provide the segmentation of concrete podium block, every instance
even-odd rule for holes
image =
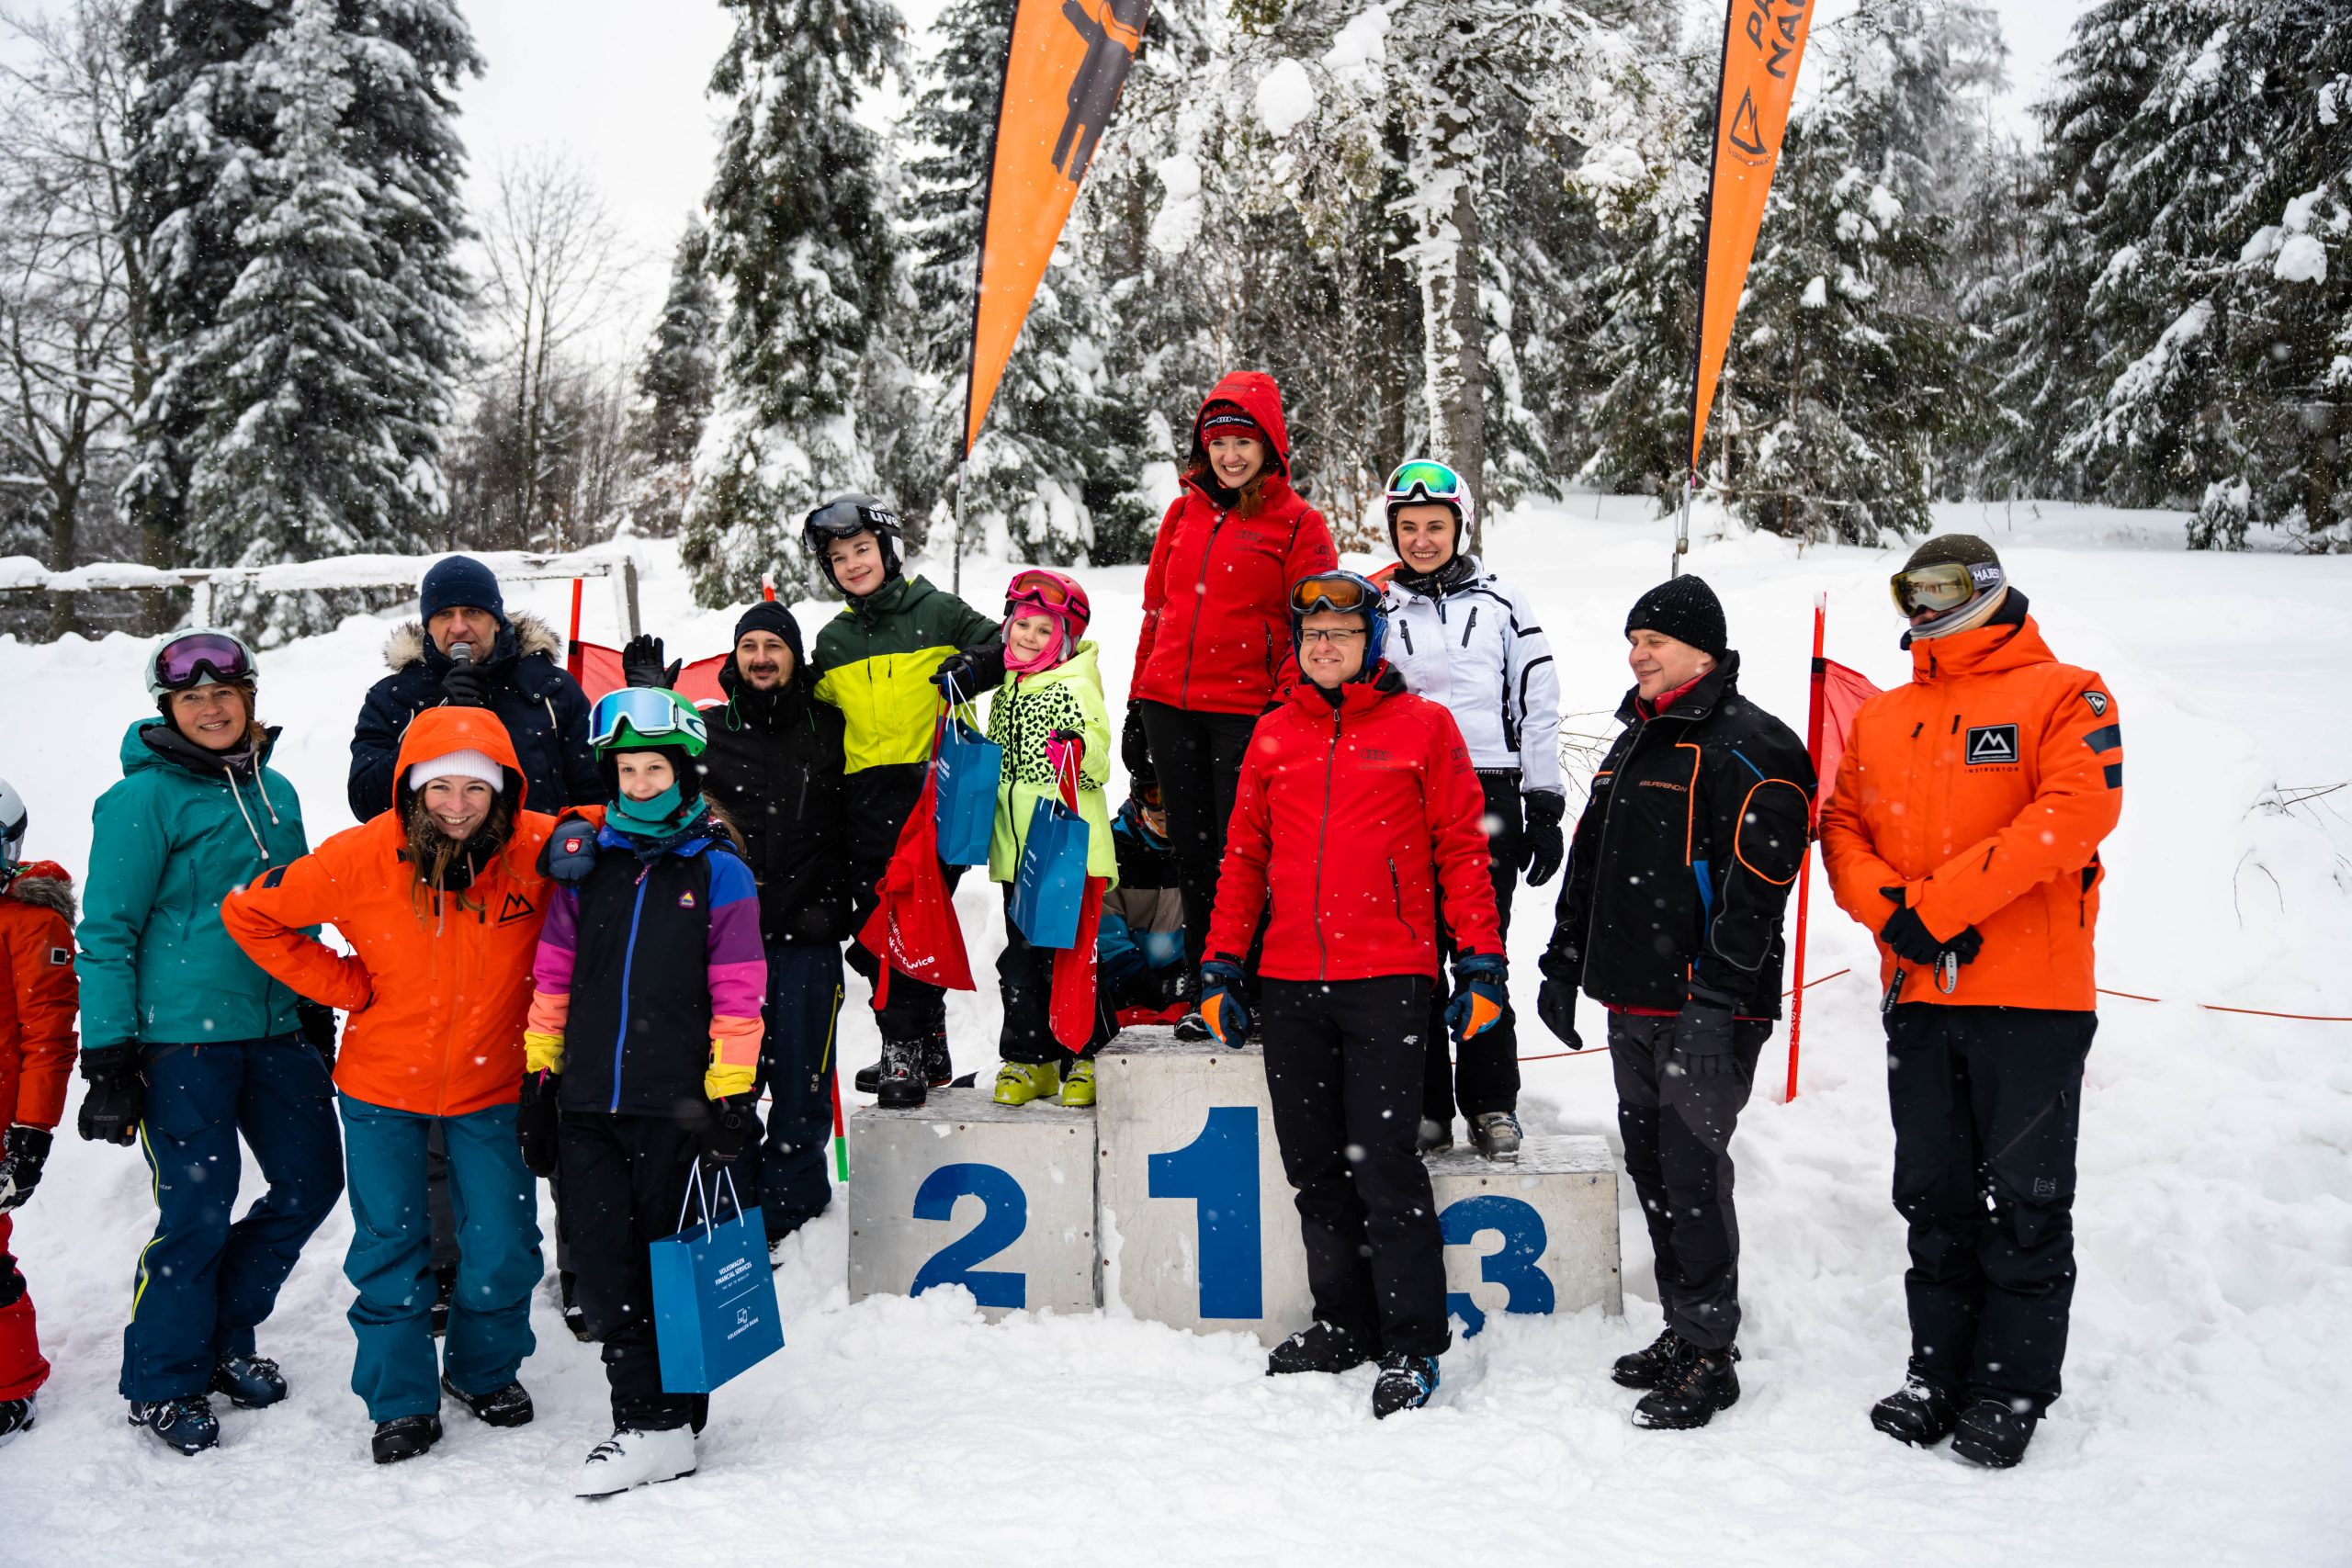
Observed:
[[[859,1109],[847,1122],[854,1174],[849,1191],[848,1284],[851,1302],[876,1294],[919,1294],[933,1286],[964,1285],[991,1320],[1013,1311],[1088,1312],[1099,1305],[1095,1224],[1095,1117],[1087,1111],[1046,1105],[1000,1107],[980,1089],[933,1089],[925,1107],[910,1110]]]
[[[1244,1329],[1272,1346],[1311,1320],[1299,1222],[1275,1144],[1261,1054],[1177,1041],[1165,1029],[1125,1032],[1102,1053],[1098,1067],[1097,1179],[1104,1295],[1137,1317],[1203,1332]],[[1430,1169],[1446,1248],[1449,1307],[1476,1334],[1491,1312],[1551,1313],[1598,1305],[1622,1313],[1615,1167],[1603,1139],[1577,1136],[1530,1138],[1518,1165],[1494,1165],[1465,1151],[1432,1157]]]

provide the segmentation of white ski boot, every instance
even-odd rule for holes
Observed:
[[[575,1495],[591,1498],[613,1495],[639,1486],[693,1475],[697,1464],[694,1434],[684,1426],[658,1432],[622,1427],[591,1451],[583,1463]]]

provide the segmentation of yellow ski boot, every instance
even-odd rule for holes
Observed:
[[[1059,1073],[1055,1064],[1031,1064],[1006,1062],[1001,1066],[995,1081],[992,1098],[997,1104],[1018,1106],[1056,1095],[1060,1088]]]
[[[1079,1061],[1072,1065],[1063,1077],[1060,1093],[1060,1103],[1066,1107],[1092,1107],[1096,1102],[1095,1065],[1091,1059]]]

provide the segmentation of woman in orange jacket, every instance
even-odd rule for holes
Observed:
[[[1968,535],[1929,538],[1893,580],[1913,662],[1912,683],[1871,697],[1858,713],[1819,834],[1838,905],[1879,934],[1895,1149],[1894,1201],[1910,1226],[1906,1292],[1914,1342],[1905,1386],[1872,1409],[1873,1425],[1901,1441],[1924,1446],[1951,1435],[1958,1456],[1996,1469],[2016,1464],[2059,1388],[2075,1273],[2071,1217],[2084,1062],[2096,1027],[2093,946],[2102,874],[2098,846],[2120,818],[2123,747],[2116,702],[2098,674],[2057,661],[1990,546]]]
[[[421,1455],[440,1437],[439,1407],[444,1391],[493,1427],[527,1424],[534,1409],[515,1373],[535,1343],[528,1321],[529,1293],[542,1277],[535,1187],[520,1156],[515,1126],[532,970],[548,886],[537,863],[555,819],[524,809],[525,783],[507,731],[486,709],[445,706],[420,713],[402,738],[390,809],[226,898],[225,926],[256,964],[301,994],[350,1013],[336,1069],[356,1231],[345,1271],[360,1294],[348,1314],[358,1342],[353,1382],[376,1424],[373,1454],[379,1464]],[[439,1369],[429,1325],[434,1289],[426,1188],[426,1136],[437,1124],[447,1141],[460,1250],[458,1286]],[[302,931],[331,922],[354,951],[341,956]]]

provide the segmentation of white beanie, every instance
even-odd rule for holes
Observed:
[[[504,771],[499,762],[479,750],[464,749],[411,765],[406,775],[406,786],[411,793],[421,792],[433,779],[450,778],[479,780],[488,784],[494,793],[503,793],[505,779]]]

